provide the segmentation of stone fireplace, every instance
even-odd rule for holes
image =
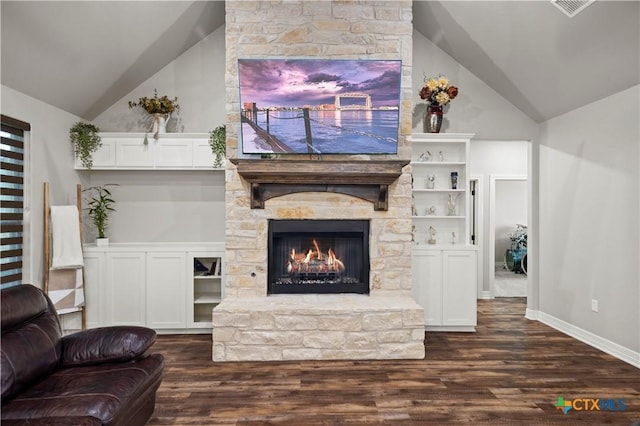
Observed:
[[[424,357],[424,333],[423,310],[411,297],[412,198],[411,193],[410,146],[405,136],[411,132],[411,35],[411,1],[346,2],[342,1],[310,1],[272,2],[227,0],[226,35],[227,69],[227,152],[226,189],[226,269],[225,298],[213,311],[213,361],[336,359],[418,359]],[[401,107],[398,156],[336,156],[317,158],[290,155],[276,159],[244,158],[238,147],[240,108],[238,96],[237,58],[308,57],[402,59]],[[331,223],[340,227],[348,224],[359,230],[339,236],[334,233],[307,231],[287,242],[281,239],[279,268],[298,268],[299,274],[273,273],[272,259],[274,224],[300,225],[310,223],[317,225]],[[354,245],[356,232],[362,237],[361,256],[350,268],[361,269],[354,277],[338,279],[334,261],[351,262],[342,258]],[[273,290],[273,280],[280,279],[284,286],[312,285],[312,292],[295,289]],[[311,250],[313,267],[305,266],[305,259]],[[357,291],[347,287],[350,280],[358,281]]]

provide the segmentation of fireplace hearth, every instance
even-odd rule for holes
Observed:
[[[270,220],[268,236],[268,294],[312,294],[345,293],[369,294],[369,222],[365,220]]]

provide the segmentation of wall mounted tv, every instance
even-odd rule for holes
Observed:
[[[397,154],[400,105],[401,60],[321,60],[299,59],[238,59],[241,114],[242,153],[247,154],[263,154],[267,153],[286,154]]]

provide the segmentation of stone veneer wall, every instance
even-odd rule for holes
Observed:
[[[213,360],[218,361],[241,360],[392,358],[420,358],[424,356],[423,310],[411,297],[412,196],[410,167],[406,167],[401,176],[389,189],[389,211],[374,211],[371,203],[346,195],[326,193],[298,193],[267,200],[264,210],[250,208],[249,184],[241,178],[232,163],[227,162],[226,179],[226,273],[225,300],[213,311]],[[412,18],[411,1],[234,1],[226,0],[227,157],[241,157],[238,147],[240,112],[237,70],[237,58],[281,58],[402,59],[402,68],[399,154],[386,159],[410,158],[410,149],[406,137],[411,131],[411,114]],[[370,219],[370,295],[279,295],[267,297],[267,219]]]

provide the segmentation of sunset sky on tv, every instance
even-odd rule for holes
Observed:
[[[257,108],[272,107],[301,107],[305,105],[333,104],[337,94],[352,92],[362,92],[371,96],[373,107],[390,106],[399,106],[401,67],[401,60],[323,60],[301,59],[292,60],[274,59],[240,59],[238,63],[241,102],[255,102]]]

